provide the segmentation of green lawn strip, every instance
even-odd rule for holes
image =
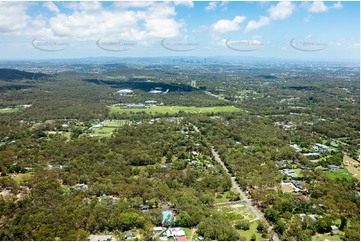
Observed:
[[[104,126],[107,127],[120,127],[124,125],[128,122],[130,121],[122,120],[107,120],[104,122]]]
[[[101,137],[108,137],[112,135],[112,134],[115,129],[115,128],[104,127],[102,128],[98,128],[94,129],[94,134],[95,134]]]
[[[301,178],[304,176],[301,174],[301,170],[300,169],[296,169],[294,170],[296,175],[297,175],[297,177]]]
[[[190,228],[183,228],[184,231],[186,235],[187,240],[191,240],[191,237],[192,233]]]
[[[317,234],[313,236],[312,237],[312,241],[323,241],[327,240],[332,241],[341,241],[341,239],[339,235],[323,234]]]
[[[229,199],[227,198],[228,192],[224,192],[223,194],[217,193],[215,195],[215,203],[222,203],[229,202]],[[223,196],[221,198],[217,198],[218,194],[219,195]]]
[[[256,239],[257,241],[266,240],[266,239],[262,237],[262,236],[257,230],[258,222],[255,221],[255,222],[250,223],[250,229],[248,230],[236,230],[239,232],[240,236],[246,238],[247,241],[250,241],[253,234],[257,235],[256,236]]]
[[[338,169],[340,170],[331,171],[327,171],[325,172],[327,177],[331,178],[332,179],[340,178],[339,179],[345,178],[349,180],[352,179],[352,175],[350,175],[350,174],[346,169],[342,168]]]
[[[18,108],[3,108],[5,109],[0,109],[0,114],[3,113],[12,113],[19,112],[22,110]]]
[[[203,107],[199,107],[177,106],[154,106],[142,109],[125,108],[121,108],[118,106],[114,105],[109,107],[110,110],[110,114],[115,113],[137,113],[144,112],[149,114],[150,113],[171,114],[175,114],[179,112],[179,111],[183,111],[187,113],[209,113],[214,112],[212,113],[229,112],[236,112],[240,111],[240,109],[233,106],[225,106]]]
[[[359,181],[360,179],[360,171],[356,168],[352,166],[345,166],[345,167],[349,173],[353,174],[357,174],[354,176],[352,177],[356,177]]]

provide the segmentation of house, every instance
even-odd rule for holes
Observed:
[[[175,237],[174,240],[177,241],[188,241],[186,237],[187,236],[177,236],[179,237]]]
[[[185,232],[182,228],[178,227],[175,227],[177,228],[170,228],[166,231],[167,237],[174,237],[172,238],[176,241],[187,241],[186,234],[185,236]]]
[[[296,144],[292,144],[294,145],[291,145],[289,146],[293,148],[297,151],[295,152],[300,152],[303,150]]]
[[[335,233],[339,232],[339,228],[337,226],[333,225],[331,227],[333,233]]]
[[[88,189],[88,185],[84,184],[77,184],[71,187],[71,188],[75,190],[87,190]]]
[[[91,241],[111,241],[112,239],[112,235],[91,235],[87,238]]]
[[[129,104],[124,107],[125,108],[136,108],[143,109],[147,107],[143,104]]]
[[[335,165],[328,165],[328,167],[327,165],[328,169],[332,170],[330,171],[338,170],[339,168],[339,166]]]
[[[303,187],[299,181],[295,180],[291,180],[291,182],[295,187],[299,189],[303,189]]]
[[[121,95],[122,96],[129,95],[133,94],[133,90],[129,89],[120,89],[122,90],[118,90],[115,94]]]
[[[141,206],[141,211],[143,211],[144,212],[149,210],[149,206],[148,205],[145,205]]]
[[[130,239],[134,238],[133,233],[131,231],[127,231],[125,237],[125,239]]]
[[[322,144],[316,143],[315,146],[311,147],[318,152],[322,153],[327,151],[331,150],[331,148],[327,146]]]
[[[357,168],[358,167],[360,167],[360,163],[355,161],[345,159],[344,162],[347,166],[348,165],[353,166]]]

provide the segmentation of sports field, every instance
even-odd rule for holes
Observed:
[[[177,106],[153,106],[142,109],[136,108],[137,109],[129,108],[122,108],[116,105],[113,105],[109,107],[110,111],[110,113],[137,113],[141,112],[150,113],[156,114],[154,113],[164,114],[168,113],[169,114],[175,114],[181,111],[188,113],[210,113],[233,112],[237,112],[242,110],[233,106],[225,106],[203,107],[199,107]]]

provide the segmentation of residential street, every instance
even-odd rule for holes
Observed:
[[[272,228],[264,217],[262,213],[256,207],[252,206],[251,202],[247,197],[244,192],[240,189],[239,185],[236,183],[235,179],[229,172],[229,171],[220,158],[218,153],[215,150],[213,146],[211,150],[213,155],[215,159],[222,167],[231,178],[232,183],[232,187],[236,189],[239,193],[241,197],[242,201],[244,201],[246,206],[250,209],[261,222],[265,225],[266,225],[268,231],[270,232],[273,228]],[[272,237],[274,241],[279,241],[279,239],[276,233],[274,233]]]

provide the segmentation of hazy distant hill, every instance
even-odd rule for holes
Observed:
[[[16,70],[14,69],[0,69],[0,80],[7,81],[19,80],[24,79],[36,79],[47,76],[46,74],[40,73],[34,73]]]

